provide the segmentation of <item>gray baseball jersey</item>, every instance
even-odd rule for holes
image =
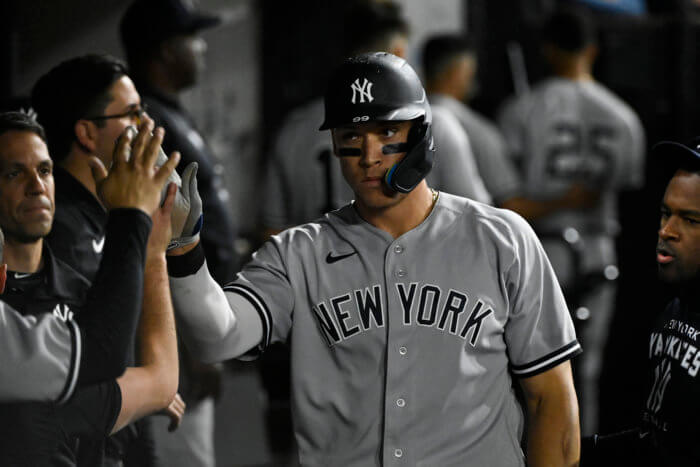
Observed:
[[[520,165],[524,180],[524,195],[535,198],[551,198],[560,196],[576,181],[602,192],[600,202],[592,209],[558,212],[536,222],[535,229],[552,233],[570,225],[583,233],[613,234],[618,231],[617,218],[616,191],[625,188],[638,188],[643,182],[643,167],[645,139],[641,123],[632,109],[603,86],[593,81],[575,81],[554,77],[541,83],[529,93],[507,105],[499,120],[510,152]]]
[[[446,94],[431,94],[429,98],[433,108],[444,108],[453,114],[469,137],[469,141],[478,170],[486,189],[497,203],[522,193],[522,184],[521,179],[507,153],[505,141],[496,126],[461,102]]]
[[[519,161],[523,178],[523,194],[531,198],[551,198],[560,196],[576,181],[600,192],[600,199],[594,207],[580,210],[561,210],[533,222],[561,283],[566,287],[575,283],[581,272],[600,272],[608,265],[616,263],[615,236],[619,229],[617,218],[617,192],[622,189],[639,187],[643,181],[643,164],[645,145],[644,133],[639,119],[630,107],[601,85],[593,81],[575,81],[554,77],[541,83],[529,93],[507,105],[501,117],[501,126],[511,154]],[[584,434],[592,434],[597,428],[598,401],[597,396],[604,348],[614,310],[614,285],[607,284],[580,298],[577,306],[587,307],[592,317],[583,328],[581,339],[588,349],[581,363],[581,387],[583,396],[581,407]],[[574,227],[581,235],[586,252],[580,259],[582,264],[577,266],[572,250],[558,238],[566,227]]]
[[[323,121],[324,111],[323,100],[319,98],[291,112],[284,122],[276,138],[266,171],[264,182],[264,198],[262,208],[262,221],[265,226],[280,230],[314,220],[328,210],[329,203],[334,210],[353,199],[352,192],[343,179],[338,160],[332,153],[332,142],[329,132],[317,130]]]
[[[72,320],[66,321],[48,313],[38,317],[32,316],[23,316],[3,302],[0,302],[0,402],[29,401],[55,401],[61,404],[70,398],[76,385],[81,355],[81,336],[76,323]]]
[[[190,341],[208,359],[235,357],[231,350],[237,343],[235,317],[257,312],[263,325],[263,337],[257,351],[276,341],[290,341],[295,432],[302,466],[516,466],[525,464],[520,444],[524,416],[512,389],[512,376],[525,377],[536,375],[581,352],[565,303],[553,272],[533,231],[517,214],[442,192],[429,216],[420,225],[396,239],[361,219],[352,204],[326,215],[318,221],[287,230],[266,242],[232,284],[208,294],[213,282],[207,278],[205,266],[192,276],[170,279],[174,300]]]
[[[492,199],[481,178],[472,151],[469,138],[456,119],[448,110],[431,105],[433,122],[432,129],[436,149],[434,166],[426,178],[430,186],[436,189],[484,203],[490,204]]]

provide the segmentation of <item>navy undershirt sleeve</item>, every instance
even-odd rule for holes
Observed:
[[[105,242],[102,259],[94,281],[87,294],[83,310],[77,320],[83,335],[84,349],[82,353],[79,381],[80,386],[119,377],[125,371],[133,344],[142,305],[146,249],[148,238],[152,224],[150,217],[140,210],[121,208],[111,210],[107,221]]]

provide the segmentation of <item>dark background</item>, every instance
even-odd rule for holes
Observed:
[[[329,71],[338,58],[337,51],[345,27],[341,14],[352,2],[347,0],[287,1],[259,0],[201,1],[204,8],[225,12],[228,20],[220,30],[208,32],[210,69],[201,87],[185,98],[227,168],[227,179],[233,193],[232,210],[245,237],[252,237],[257,225],[257,205],[249,200],[259,195],[259,177],[273,133],[289,109],[322,92]],[[634,16],[598,10],[600,55],[594,73],[597,79],[623,98],[639,113],[646,131],[648,147],[661,139],[688,140],[700,132],[699,60],[700,30],[697,1],[648,0],[646,15]],[[641,405],[647,334],[653,316],[659,312],[668,295],[655,279],[654,249],[661,192],[657,162],[647,158],[647,186],[641,191],[621,195],[622,232],[618,244],[621,271],[617,312],[608,348],[602,397],[603,403],[602,432],[634,424]],[[118,21],[128,2],[123,0],[5,1],[0,9],[0,107],[9,108],[22,104],[35,79],[58,61],[81,53],[101,51],[122,55],[116,33]],[[455,0],[460,5],[458,23],[462,31],[470,33],[478,48],[480,93],[473,106],[488,116],[494,116],[504,99],[514,91],[506,53],[507,44],[515,40],[522,48],[530,82],[535,82],[546,74],[537,49],[537,26],[556,2],[552,0]],[[420,31],[430,30],[433,25],[423,23],[425,18],[412,16],[409,21]],[[408,59],[417,65],[420,51],[415,46]],[[421,2],[404,0],[397,3],[414,5]],[[430,0],[439,9],[442,0]]]

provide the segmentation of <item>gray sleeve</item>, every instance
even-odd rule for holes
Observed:
[[[504,280],[511,305],[509,319],[505,329],[505,335],[512,372],[519,377],[533,376],[549,369],[573,357],[581,352],[581,347],[577,341],[573,324],[563,295],[550,263],[538,239],[527,222],[515,213],[505,213],[511,220],[511,234],[514,250],[514,261],[505,272]]]
[[[454,116],[446,110],[435,107],[433,111],[433,134],[436,147],[435,164],[427,179],[429,185],[439,190],[488,204],[492,204],[492,199],[485,187],[478,170],[466,133]]]
[[[282,240],[281,236],[276,235],[269,240],[253,255],[252,259],[242,270],[235,281],[223,289],[228,293],[236,295],[250,303],[257,312],[263,325],[263,336],[258,351],[263,351],[271,342],[282,342],[286,341],[292,325],[292,313],[294,306],[294,294],[283,255],[284,247],[290,243]]]
[[[33,316],[23,316],[5,304],[0,303],[0,402],[21,401],[54,401],[60,404],[69,399],[74,391],[77,380],[81,355],[81,337],[77,324],[72,321],[64,322],[49,313],[38,318]]]

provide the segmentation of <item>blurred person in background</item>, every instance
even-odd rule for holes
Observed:
[[[617,197],[620,190],[638,188],[643,182],[645,136],[639,118],[629,106],[593,78],[592,69],[597,53],[596,31],[593,19],[587,10],[567,5],[556,9],[542,26],[542,52],[552,71],[551,77],[534,86],[531,91],[506,104],[500,117],[500,126],[505,137],[509,156],[519,169],[523,184],[522,196],[532,199],[552,199],[564,196],[577,185],[597,200],[591,206],[567,207],[533,219],[532,224],[541,239],[565,292],[577,319],[584,352],[576,372],[580,395],[583,433],[589,434],[597,430],[599,383],[603,355],[615,302],[615,284],[605,278],[614,277],[616,260],[615,239],[619,231]],[[563,238],[563,232],[576,233],[573,237]],[[568,239],[573,238],[577,247],[573,248]]]
[[[699,347],[700,323],[698,287],[700,276],[700,138],[687,145],[669,141],[656,144],[651,154],[660,161],[660,177],[667,183],[660,207],[660,217],[656,249],[656,260],[659,280],[673,290],[673,297],[658,316],[649,335],[648,345],[643,358],[648,359],[646,389],[640,421],[635,428],[616,433],[583,438],[581,465],[601,467],[627,465],[663,467],[687,467],[700,465],[700,450],[696,441],[700,435],[696,419],[700,414],[698,370],[700,366]]]
[[[428,96],[433,109],[444,108],[456,117],[469,138],[469,142],[477,164],[478,170],[486,188],[496,205],[515,211],[530,221],[558,210],[590,207],[598,197],[590,195],[580,184],[574,184],[563,196],[552,199],[527,198],[523,196],[522,179],[507,154],[505,141],[496,125],[469,107],[468,102],[476,94],[477,55],[466,37],[456,34],[443,34],[429,38],[424,45],[422,58]]]
[[[222,285],[234,279],[238,267],[232,240],[236,238],[236,230],[226,205],[230,200],[230,195],[224,184],[223,173],[224,167],[206,143],[206,138],[198,129],[193,118],[181,102],[181,94],[199,83],[206,64],[205,58],[207,45],[199,32],[221,24],[220,16],[195,10],[190,2],[183,0],[136,0],[131,3],[121,19],[120,34],[132,77],[151,118],[167,131],[162,145],[166,152],[179,151],[182,157],[181,169],[193,162],[198,163],[197,182],[203,205],[204,221],[208,227],[202,233],[201,239],[207,261],[217,282]],[[170,435],[163,430],[156,430],[156,449],[165,466],[213,466],[215,462],[214,444],[214,404],[221,387],[220,366],[202,364],[192,359],[187,349],[180,344],[180,393],[188,405],[188,411],[178,432]]]

